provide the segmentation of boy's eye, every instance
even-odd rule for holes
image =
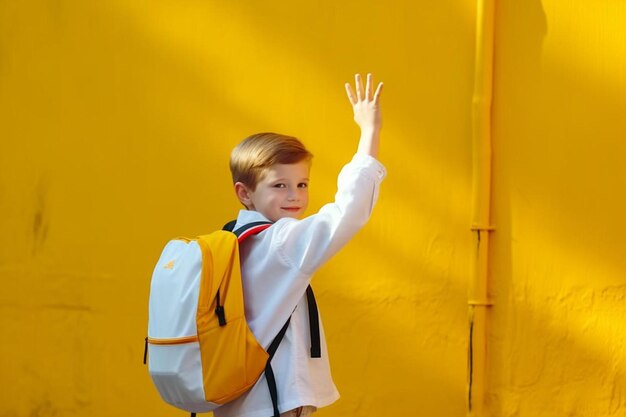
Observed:
[[[298,188],[308,188],[308,183],[299,183],[298,186]]]
[[[277,183],[279,184],[275,184],[274,187],[277,188],[284,188],[287,186],[283,183]]]

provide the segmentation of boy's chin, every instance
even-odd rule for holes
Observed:
[[[276,217],[273,221],[276,221],[283,218],[292,218],[298,220],[302,218],[303,212],[301,211],[293,212],[285,211],[281,211]]]
[[[270,213],[258,210],[270,221],[275,222],[283,218],[292,218],[298,220],[304,217],[304,209],[302,209],[295,211],[281,209]]]

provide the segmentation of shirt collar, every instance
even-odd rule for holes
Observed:
[[[246,224],[254,222],[263,221],[270,221],[258,211],[245,210],[241,209],[239,213],[235,227],[233,230],[237,230],[240,227]]]

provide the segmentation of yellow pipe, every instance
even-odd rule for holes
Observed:
[[[490,304],[488,296],[488,272],[489,234],[493,229],[490,224],[491,182],[491,120],[494,20],[494,0],[477,0],[477,14],[473,109],[473,183],[472,230],[475,236],[475,254],[473,258],[472,273],[468,291],[469,344],[468,353],[468,392],[467,402],[468,416],[487,417],[487,408],[485,402],[487,359],[487,318]]]

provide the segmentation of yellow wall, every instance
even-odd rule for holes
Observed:
[[[624,163],[626,152],[626,4],[622,1],[510,1],[500,2],[496,14],[496,43],[494,115],[494,223],[497,227],[492,254],[492,288],[493,298],[490,367],[490,402],[494,416],[626,416],[626,352],[624,342],[626,331],[626,218],[626,171]]]
[[[319,273],[314,282],[326,328],[334,375],[343,399],[318,413],[322,416],[412,415],[459,416],[466,414],[467,284],[472,253],[471,216],[471,109],[475,5],[466,1],[324,2],[126,1],[88,2],[34,1],[0,2],[0,282],[0,328],[4,336],[0,348],[0,415],[39,416],[186,415],[161,402],[142,363],[150,272],[167,238],[213,231],[235,215],[239,207],[230,189],[227,160],[231,148],[249,133],[272,130],[300,136],[314,153],[312,211],[333,197],[336,174],[355,148],[358,135],[341,85],[357,71],[371,71],[385,82],[382,156],[389,172],[371,223]],[[492,299],[488,399],[493,416],[625,415],[624,318],[624,224],[626,172],[623,168],[625,122],[618,116],[626,101],[625,7],[622,2],[528,1],[502,0],[497,8],[494,121],[494,237],[492,251]]]

